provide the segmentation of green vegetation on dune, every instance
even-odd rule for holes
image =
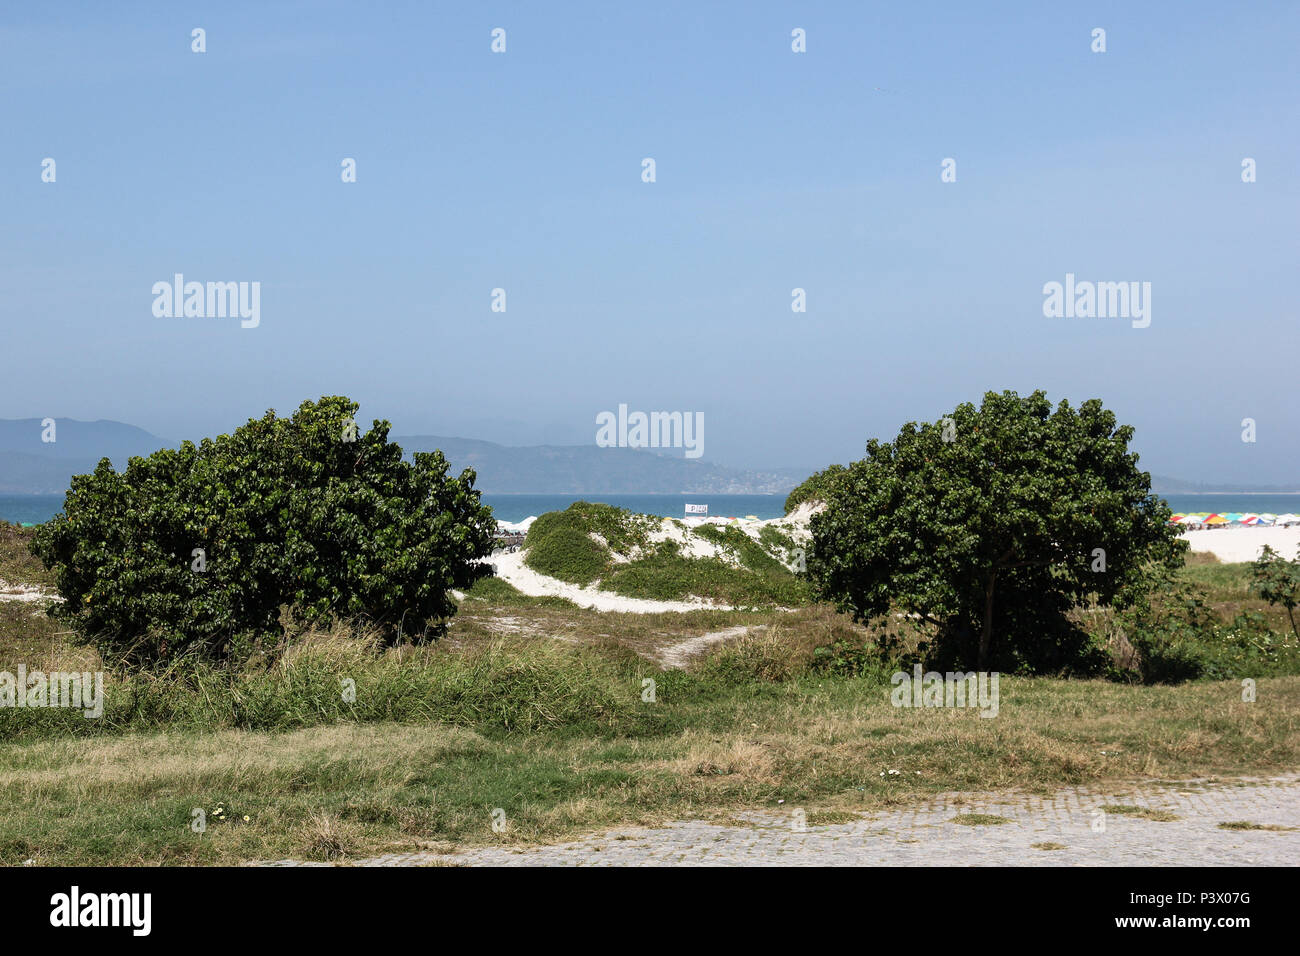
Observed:
[[[661,600],[679,600],[690,597],[699,597],[738,607],[796,606],[810,601],[810,593],[805,583],[783,568],[778,571],[759,573],[747,568],[735,566],[717,558],[685,558],[673,549],[660,548],[647,556],[617,567],[602,581],[603,588],[625,596]]]
[[[525,564],[535,571],[573,584],[586,585],[599,581],[602,589],[626,596],[660,600],[679,600],[696,597],[737,606],[793,606],[807,603],[810,595],[807,585],[771,552],[785,556],[793,550],[793,540],[773,529],[766,539],[772,550],[737,528],[703,524],[690,532],[718,546],[732,561],[717,557],[690,557],[683,554],[677,541],[652,542],[652,533],[662,522],[657,518],[636,514],[604,504],[577,502],[564,511],[548,513],[538,518],[530,528],[525,544]]]
[[[812,475],[792,490],[785,501],[784,510],[787,515],[806,502],[826,501],[840,480],[847,474],[848,470],[844,465],[832,464],[825,469]]]
[[[571,583],[586,585],[604,576],[613,565],[613,553],[649,546],[650,531],[658,523],[657,519],[605,504],[579,501],[563,511],[549,512],[535,519],[527,534],[525,563],[535,571]]]
[[[730,526],[703,525],[695,529],[696,534],[716,544],[743,567],[763,575],[774,575],[789,574],[789,569],[768,551],[761,539],[757,540],[738,528]]]
[[[609,547],[594,540],[587,530],[587,524],[580,515],[571,513],[567,512],[550,512],[539,517],[529,529],[525,544],[525,564],[537,572],[574,584],[586,585],[599,578],[606,572],[612,561],[612,555]]]

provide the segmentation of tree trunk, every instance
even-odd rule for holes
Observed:
[[[992,637],[994,587],[996,574],[992,574],[988,579],[985,590],[985,605],[979,645],[977,667],[978,671],[987,671]]]

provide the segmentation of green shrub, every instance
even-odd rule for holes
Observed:
[[[863,623],[896,607],[937,627],[929,663],[936,668],[1037,674],[1092,673],[1106,665],[1100,650],[1068,617],[1070,610],[1088,600],[1122,609],[1132,603],[1147,584],[1146,567],[1181,568],[1187,546],[1170,523],[1168,505],[1150,491],[1150,475],[1137,469],[1137,456],[1128,449],[1134,433],[1094,398],[1072,408],[1065,400],[1053,407],[1041,390],[1024,397],[1010,391],[986,393],[980,406],[964,402],[939,422],[905,424],[894,442],[868,441],[867,456],[833,478],[825,509],[812,517],[807,571],[824,596]]]
[[[1272,605],[1280,605],[1285,608],[1293,633],[1300,639],[1300,629],[1297,625],[1294,611],[1300,602],[1300,555],[1288,561],[1266,544],[1257,560],[1251,564],[1251,588]]]
[[[789,514],[806,501],[826,501],[838,483],[849,471],[844,465],[832,464],[825,469],[812,475],[791,491],[786,500],[784,508],[785,514]]]
[[[877,645],[862,637],[853,635],[838,637],[830,643],[814,649],[811,666],[814,672],[837,678],[875,678],[886,682],[897,670],[910,670],[910,661],[904,662],[898,638],[892,635],[885,635]]]
[[[530,527],[525,543],[525,563],[535,571],[571,583],[586,585],[604,576],[613,564],[613,552],[623,554],[649,547],[651,530],[659,523],[657,518],[637,514],[607,504],[578,501],[562,511],[544,513]],[[592,535],[598,535],[605,543],[595,540]]]
[[[525,563],[535,571],[567,582],[584,585],[601,578],[612,561],[610,549],[592,538],[587,520],[572,507],[564,511],[549,512],[538,517],[529,529],[525,542]]]
[[[1276,635],[1258,612],[1238,613],[1231,622],[1225,622],[1184,584],[1167,582],[1121,616],[1129,641],[1139,653],[1138,669],[1144,683],[1175,683],[1202,678],[1218,680],[1300,673],[1300,650],[1296,642]]]
[[[442,453],[416,454],[410,464],[387,438],[389,423],[375,421],[369,433],[359,434],[352,420],[358,405],[340,396],[303,403],[292,418],[277,418],[272,411],[226,435],[132,459],[120,475],[105,458],[91,475],[75,476],[62,513],[38,530],[31,549],[53,573],[65,603],[52,609],[97,643],[106,661],[146,665],[186,656],[208,659],[240,658],[261,642],[281,640],[280,609],[288,604],[308,623],[339,617],[367,619],[389,635],[437,636],[456,609],[447,590],[466,587],[491,571],[477,560],[489,555],[496,524],[474,487],[472,470],[451,479]]]

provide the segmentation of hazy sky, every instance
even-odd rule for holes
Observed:
[[[618,408],[704,412],[706,461],[742,466],[813,466],[860,457],[864,442],[994,389],[1047,389],[1052,399],[1099,397],[1136,430],[1145,468],[1190,479],[1276,483],[1300,480],[1300,387],[1298,70],[1300,3],[642,3],[7,3],[0,14],[3,140],[0,146],[0,416],[122,419],[170,438],[199,437],[324,394],[348,394],[401,433],[428,432],[519,442],[594,442],[596,413]],[[261,282],[260,326],[244,330],[238,319],[154,317],[152,285],[181,272],[187,280]],[[1121,318],[1045,318],[1043,285],[1078,280],[1151,282],[1150,327]],[[506,289],[507,312],[490,311],[492,289]],[[357,183],[341,182],[343,158],[356,159]],[[793,288],[806,289],[807,313],[791,312]],[[194,27],[205,29],[207,53],[190,52]],[[940,182],[941,162],[955,158],[957,182]],[[792,53],[792,29],[806,30],[807,53]],[[1258,182],[1242,183],[1244,157],[1256,160]],[[495,27],[506,29],[506,53],[490,51]],[[1256,419],[1257,442],[1240,440],[1245,417]],[[44,158],[56,160],[56,182],[41,182]],[[642,182],[644,157],[655,159],[657,182]],[[1096,27],[1106,29],[1106,53],[1091,51]]]

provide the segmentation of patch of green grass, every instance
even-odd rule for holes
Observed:
[[[54,577],[29,550],[29,545],[34,536],[36,528],[26,528],[0,520],[0,578],[9,582],[54,587]]]
[[[622,554],[649,547],[649,534],[660,521],[655,517],[637,514],[607,504],[579,501],[562,511],[544,513],[530,526],[525,542],[525,563],[534,570],[570,583],[585,585],[604,576],[612,565],[614,552]]]
[[[806,811],[806,823],[810,826],[824,826],[839,825],[854,822],[861,819],[861,815],[852,811],[816,809]]]
[[[48,659],[52,649],[61,645],[61,635],[66,634],[65,627],[48,616],[42,603],[0,601],[0,670],[14,672],[21,662],[31,671]]]
[[[1031,844],[1031,847],[1039,850],[1050,851],[1067,849],[1066,845],[1050,841],[1048,842],[1042,842]]]
[[[1194,586],[1197,596],[1227,622],[1239,614],[1259,614],[1270,630],[1286,638],[1295,639],[1284,607],[1267,604],[1251,586],[1251,564],[1245,563],[1193,562],[1189,554],[1188,564],[1178,572],[1180,579]]]
[[[163,729],[178,730],[252,729],[281,731],[341,721],[368,723],[383,721],[434,722],[526,732],[562,725],[591,732],[630,721],[636,712],[636,687],[608,657],[593,650],[555,643],[498,640],[458,652],[437,646],[383,650],[376,641],[337,633],[309,637],[269,667],[256,663],[235,673],[205,666],[162,673],[104,676],[102,716],[92,720],[74,708],[0,708],[0,739],[15,740],[69,736],[101,736]]]
[[[1232,821],[1218,823],[1219,828],[1227,830],[1260,831],[1294,831],[1300,828],[1289,826],[1270,824],[1262,824],[1246,821]]]
[[[976,813],[966,813],[958,815],[948,822],[957,824],[973,826],[998,825],[1014,822],[1007,818],[995,815]]]
[[[602,581],[602,589],[633,597],[662,600],[678,600],[693,596],[741,607],[799,606],[810,602],[811,594],[807,584],[783,568],[779,572],[761,573],[733,565],[718,558],[688,558],[667,549],[659,549],[642,558],[616,567]]]
[[[1114,814],[1129,816],[1159,822],[1170,822],[1179,819],[1176,815],[1168,811],[1130,805],[1122,805],[1108,804],[1101,807],[1104,812]]]
[[[601,504],[577,502],[564,511],[544,514],[531,526],[526,541],[525,563],[534,571],[583,586],[599,580],[602,589],[627,596],[658,600],[682,600],[695,596],[731,605],[748,607],[799,606],[810,602],[810,587],[758,542],[737,528],[703,525],[692,531],[724,549],[732,560],[686,557],[672,540],[652,545],[650,535],[660,520]],[[631,559],[615,561],[616,554]]]

